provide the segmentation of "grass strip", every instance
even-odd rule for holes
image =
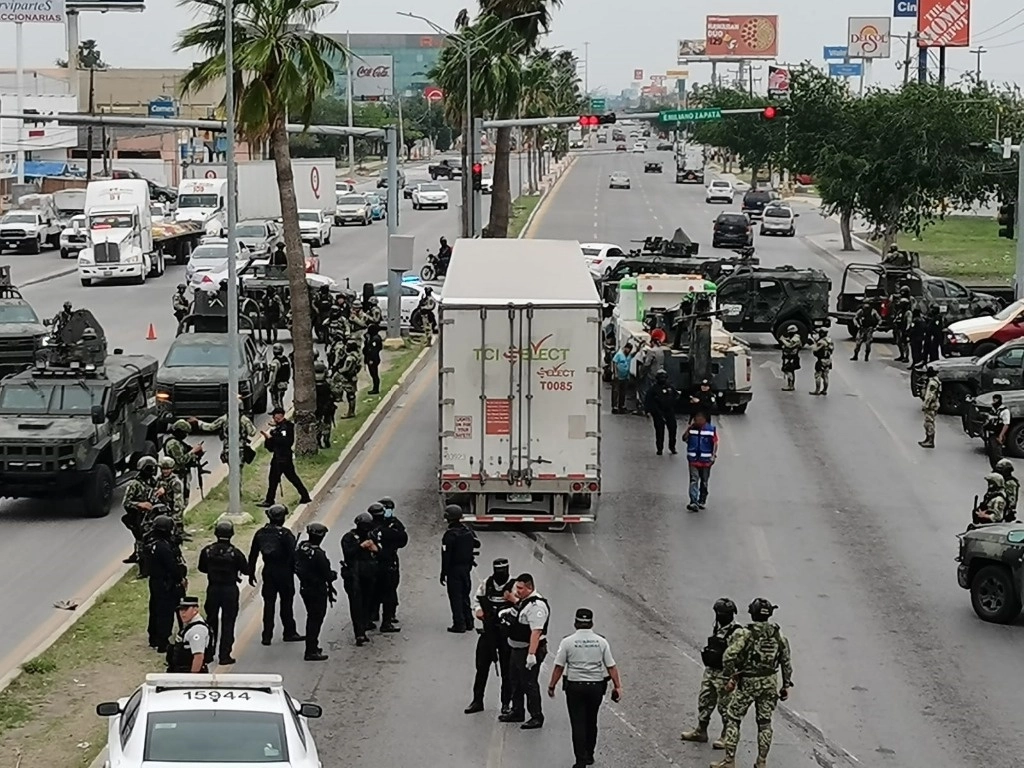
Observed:
[[[18,765],[22,768],[87,767],[105,745],[106,722],[94,714],[94,706],[101,701],[114,700],[131,692],[149,672],[163,671],[163,659],[148,646],[145,630],[148,608],[148,585],[131,570],[47,651],[22,667],[23,673],[0,693],[0,765]],[[382,369],[380,395],[368,395],[365,386],[359,395],[355,419],[338,419],[332,438],[332,447],[310,457],[296,457],[296,467],[305,484],[311,489],[333,464],[385,395],[392,390],[423,348],[421,343],[412,343],[403,349],[386,355]],[[212,541],[211,529],[227,507],[228,485],[221,481],[186,515],[186,526],[194,538],[182,547],[190,569],[190,594],[203,596],[206,578],[195,571],[199,551]],[[242,507],[256,518],[253,524],[237,527],[233,542],[247,554],[255,530],[264,523],[263,511],[254,506],[265,496],[270,453],[260,449],[254,462],[243,470]],[[277,499],[293,510],[299,496],[286,483]]]
[[[526,195],[516,198],[513,202],[509,223],[507,237],[510,238],[518,238],[530,216],[536,208],[541,198],[541,195]]]

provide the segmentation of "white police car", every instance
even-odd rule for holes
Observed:
[[[264,764],[289,768],[323,768],[306,719],[321,717],[322,710],[318,705],[300,703],[286,693],[280,674],[149,674],[144,683],[130,697],[97,705],[97,714],[109,718],[108,738],[104,768],[164,768],[171,765],[211,768],[237,768]]]

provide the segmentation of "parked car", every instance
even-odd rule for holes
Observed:
[[[432,207],[443,209],[448,209],[449,205],[449,199],[448,194],[440,184],[430,183],[422,183],[417,185],[412,194],[412,206],[414,210],[421,210],[425,208]]]
[[[51,205],[48,210],[12,210],[0,217],[0,253],[5,249],[38,254],[45,247],[58,247],[62,230],[57,217]]]
[[[618,143],[616,146],[616,152],[626,152],[627,148],[625,144],[623,143]]]
[[[316,248],[331,242],[331,222],[322,210],[316,209],[299,209],[298,214],[301,237],[304,242],[308,242]]]
[[[400,287],[401,297],[401,306],[400,313],[402,326],[407,328],[410,324],[411,314],[418,306],[424,293],[425,287],[418,279],[410,278],[403,281]],[[374,284],[374,290],[373,294],[378,300],[378,305],[386,321],[388,302],[388,282],[379,282]]]
[[[366,195],[358,192],[353,192],[338,197],[333,218],[334,226],[344,226],[350,223],[355,223],[364,226],[370,225],[373,220],[371,206]]]
[[[388,187],[388,172],[386,168],[380,171],[376,186],[379,189]],[[404,170],[400,168],[397,169],[398,187],[400,189],[404,189],[406,186],[406,178]]]

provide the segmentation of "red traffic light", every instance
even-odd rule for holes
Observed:
[[[763,109],[762,115],[766,119],[773,119],[776,117],[777,111],[774,106],[768,106]]]
[[[475,174],[481,174],[482,172],[482,164],[478,163],[474,163],[472,167],[472,172]]]
[[[592,115],[585,116],[581,116],[579,119],[579,124],[582,126],[595,126],[599,124],[599,120],[598,116]]]

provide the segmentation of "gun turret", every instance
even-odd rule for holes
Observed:
[[[72,312],[70,316],[49,338],[46,345],[36,352],[36,373],[56,375],[66,372],[75,372],[79,374],[101,370],[105,363],[107,355],[107,341],[102,327],[92,313],[86,309],[79,309]]]

